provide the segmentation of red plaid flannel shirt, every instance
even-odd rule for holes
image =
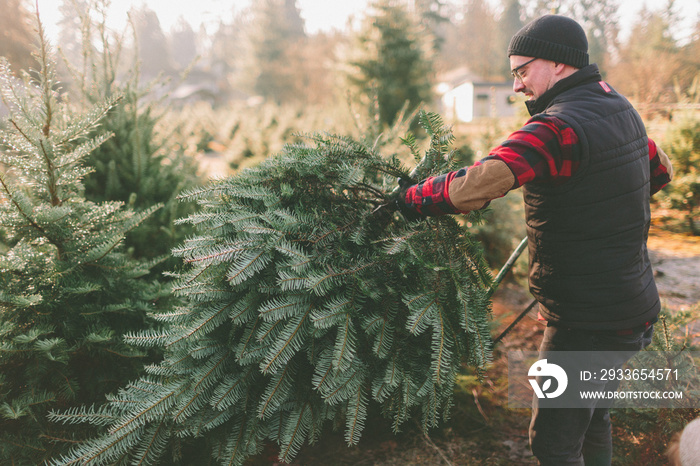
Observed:
[[[491,151],[488,156],[475,163],[474,167],[488,160],[500,160],[508,166],[515,179],[511,188],[496,197],[501,197],[509,191],[530,182],[560,184],[565,182],[574,175],[580,164],[581,149],[577,135],[572,128],[561,119],[545,114],[540,114],[533,117],[520,129],[511,134],[506,141]],[[429,178],[409,188],[406,193],[405,202],[407,206],[413,208],[420,214],[429,216],[464,213],[456,208],[449,199],[449,186],[453,180],[466,174],[470,167],[466,167],[443,175]],[[666,167],[662,164],[654,142],[649,138],[649,153],[651,173],[651,194],[656,193],[671,180]]]

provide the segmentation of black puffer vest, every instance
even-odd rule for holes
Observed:
[[[530,290],[540,303],[540,312],[548,321],[571,327],[595,329],[622,329],[631,328],[654,319],[660,310],[660,304],[646,245],[650,221],[650,173],[646,130],[640,117],[626,99],[601,81],[596,65],[590,65],[561,81],[536,101],[527,103],[532,114],[542,112],[559,118],[571,125],[579,138],[582,150],[580,166],[570,180],[557,187],[540,183],[529,183],[523,187],[530,255]]]

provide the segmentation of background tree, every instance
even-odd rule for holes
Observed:
[[[430,36],[424,39],[432,42],[432,55],[439,55],[442,46],[445,40],[445,35],[444,33],[446,24],[449,23],[449,9],[446,0],[413,0],[413,8],[421,24],[425,30],[425,34]]]
[[[347,43],[347,39],[343,34],[336,32],[319,32],[308,37],[300,51],[304,65],[298,67],[303,69],[302,73],[296,73],[296,79],[300,89],[302,88],[305,102],[314,105],[331,105],[339,101],[344,101],[346,97],[342,91],[342,80],[339,75],[338,56],[338,49]]]
[[[31,67],[35,67],[36,63],[31,53],[35,39],[32,29],[32,16],[26,5],[30,3],[26,0],[0,0],[0,10],[2,13],[0,16],[0,56],[5,56],[16,70],[22,69],[27,70]]]
[[[687,42],[681,46],[680,57],[682,67],[679,73],[677,84],[681,89],[691,89],[697,76],[700,71],[700,18],[695,25],[694,29]]]
[[[210,39],[210,44],[207,50],[202,52],[202,62],[205,68],[220,82],[226,83],[225,89],[238,88],[244,80],[241,76],[243,75],[243,66],[245,58],[245,50],[242,44],[245,40],[244,29],[250,19],[249,12],[237,13],[230,23],[221,20]]]
[[[611,63],[611,56],[616,54],[619,46],[617,38],[619,33],[619,12],[620,4],[619,0],[584,0],[580,1],[570,1],[567,10],[574,19],[578,20],[584,29],[588,38],[590,62],[598,64],[601,72],[605,76]]]
[[[129,13],[129,17],[133,27],[135,39],[135,44],[140,65],[140,71],[145,80],[150,80],[162,75],[168,76],[173,74],[174,69],[174,65],[166,37],[163,31],[156,13],[144,4],[140,8],[132,7]]]
[[[67,80],[70,76],[70,72],[67,71],[65,63],[70,63],[74,66],[83,62],[84,42],[81,37],[85,29],[82,19],[87,18],[90,10],[90,0],[62,0],[58,10],[61,18],[58,22],[58,36],[57,45],[58,51],[63,60],[57,63],[60,77]],[[65,86],[69,83],[67,81],[63,81]]]
[[[496,63],[502,63],[499,68],[501,76],[508,80],[512,79],[510,72],[510,63],[506,56],[510,39],[525,25],[521,18],[521,8],[519,0],[504,0],[503,5],[503,11],[498,21],[498,29],[499,33],[496,39],[497,48],[497,52],[502,58]]]
[[[45,416],[50,409],[67,409],[80,403],[95,403],[140,372],[148,354],[125,344],[120,337],[126,332],[149,327],[148,313],[170,303],[169,290],[144,278],[149,273],[150,263],[130,258],[123,250],[123,238],[156,210],[158,205],[138,213],[118,202],[95,203],[85,199],[82,179],[91,170],[83,164],[88,154],[107,140],[110,134],[90,135],[116,100],[101,102],[82,115],[71,112],[61,101],[50,51],[42,36],[38,56],[42,67],[32,80],[27,74],[23,83],[15,79],[6,61],[0,63],[0,78],[3,100],[11,114],[0,130],[0,229],[5,243],[0,254],[0,464],[40,464],[80,439],[86,431],[48,422]]]
[[[683,93],[681,86],[676,86],[679,101],[688,108],[673,113],[674,124],[668,128],[665,143],[668,147],[669,155],[672,159],[674,168],[674,179],[664,191],[667,193],[667,200],[671,207],[684,212],[687,226],[692,235],[700,236],[700,117],[696,109],[700,106],[700,74],[698,74],[690,87]]]
[[[157,126],[163,112],[149,93],[156,86],[165,87],[162,80],[152,81],[149,86],[142,85],[139,65],[135,57],[132,66],[126,67],[123,62],[122,39],[106,31],[104,21],[95,23],[91,17],[92,10],[72,12],[80,18],[82,29],[81,39],[83,50],[81,57],[84,63],[70,64],[74,82],[74,101],[85,109],[103,100],[121,96],[120,105],[111,108],[101,122],[100,131],[109,131],[114,136],[88,154],[85,161],[95,168],[84,180],[86,198],[95,202],[120,201],[138,209],[147,209],[159,203],[164,207],[147,219],[142,227],[127,238],[126,245],[135,256],[148,258],[169,257],[171,248],[180,243],[189,232],[187,228],[176,227],[173,222],[191,211],[194,206],[178,202],[175,197],[184,189],[201,184],[195,161],[184,153],[171,136]],[[119,68],[130,68],[130,74],[122,77],[119,73]]]
[[[193,64],[198,55],[197,46],[197,37],[189,22],[187,22],[185,18],[181,16],[174,28],[169,34],[171,50],[171,55],[176,66],[180,71]]]
[[[607,73],[611,56],[616,54],[618,45],[617,40],[619,32],[619,16],[620,0],[524,0],[522,4],[528,18],[533,19],[545,14],[561,14],[571,17],[580,23],[586,33],[588,39],[590,62],[598,64],[602,74]]]
[[[305,39],[304,24],[294,0],[262,0],[253,4],[251,12],[251,21],[246,30],[246,43],[248,51],[241,77],[244,84],[256,94],[278,103],[294,101],[299,98],[301,91],[294,77],[304,63],[299,60],[301,47]]]
[[[621,92],[636,102],[642,105],[641,112],[650,111],[652,105],[658,103],[667,103],[674,100],[673,82],[681,68],[679,52],[679,47],[671,34],[672,26],[668,19],[662,12],[652,12],[643,8],[633,26],[629,37],[626,42],[621,45],[619,58],[617,64],[609,73],[609,80]]]
[[[432,77],[430,46],[423,41],[423,30],[415,17],[410,14],[403,5],[384,0],[374,4],[370,15],[366,18],[363,28],[356,37],[348,63],[349,67],[347,78],[350,86],[367,108],[371,106],[375,96],[381,122],[389,126],[393,124],[400,111],[407,103],[409,112],[424,102],[430,102]]]
[[[501,70],[500,64],[507,60],[506,49],[497,50],[494,44],[500,44],[498,24],[491,6],[486,0],[467,0],[466,9],[463,19],[459,25],[460,41],[463,45],[460,62],[465,64],[471,72],[483,79],[488,80],[496,78]]]

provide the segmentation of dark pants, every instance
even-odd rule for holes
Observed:
[[[539,400],[534,396],[531,422],[529,434],[532,451],[542,465],[584,465],[588,466],[610,465],[612,456],[612,442],[610,416],[607,408],[595,406],[595,402],[588,408],[539,408]],[[540,348],[539,358],[544,360],[551,351],[600,351],[621,352],[617,360],[607,360],[599,367],[621,367],[629,358],[631,352],[636,352],[650,345],[654,326],[650,326],[645,330],[641,329],[628,335],[620,335],[610,331],[602,332],[547,326]],[[609,382],[600,388],[613,391],[617,389],[618,382]]]

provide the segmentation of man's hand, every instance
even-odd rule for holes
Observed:
[[[416,183],[409,179],[400,178],[398,179],[399,189],[399,193],[395,200],[398,209],[405,219],[410,222],[423,218],[423,215],[414,209],[406,205],[405,200],[408,189]]]
[[[408,189],[416,183],[409,179],[398,178],[398,190],[396,190],[388,196],[386,201],[373,209],[371,213],[374,218],[381,221],[387,221],[390,216],[398,210],[407,221],[414,221],[424,217],[419,213],[405,204],[405,198]]]
[[[395,201],[389,200],[389,201],[381,204],[376,207],[371,211],[371,215],[374,221],[379,222],[384,225],[388,224],[391,220],[391,218],[398,207]]]

